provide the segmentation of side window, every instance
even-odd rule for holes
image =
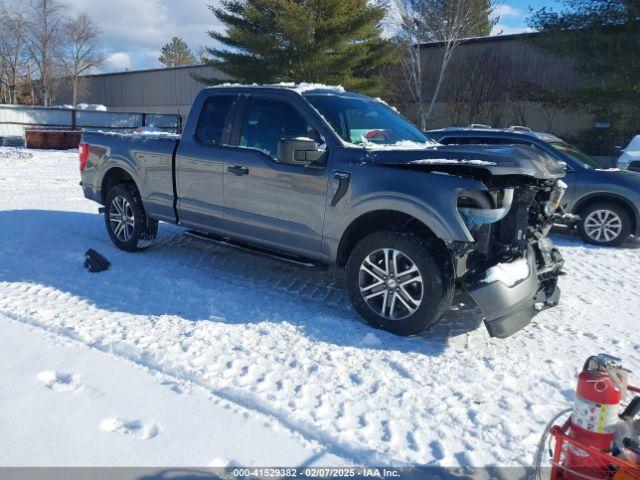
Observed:
[[[502,139],[491,137],[486,137],[465,137],[463,143],[467,144],[486,145],[497,145],[506,143]]]
[[[485,144],[491,144],[496,143],[494,139],[479,137],[461,136],[459,137],[447,137],[440,140],[440,143],[447,145],[462,145]]]
[[[219,144],[222,140],[227,119],[229,113],[232,105],[236,97],[231,95],[222,95],[220,96],[213,96],[207,99],[202,109],[196,130],[196,139],[200,142],[207,145]]]
[[[463,143],[462,138],[458,137],[444,137],[439,140],[439,143],[446,145],[456,145],[461,144]]]
[[[318,141],[318,135],[313,128],[292,105],[284,101],[266,98],[254,98],[251,102],[247,111],[241,133],[240,146],[251,147],[261,150],[276,160],[279,139],[288,139],[300,137],[306,137]]]

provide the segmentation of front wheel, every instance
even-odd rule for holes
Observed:
[[[581,220],[579,225],[580,233],[585,241],[592,244],[606,246],[616,246],[620,245],[628,238],[631,233],[631,220],[627,211],[623,208],[615,204],[607,202],[592,204],[580,212]]]
[[[146,217],[138,191],[135,185],[128,183],[115,186],[108,194],[105,203],[105,221],[108,233],[112,241],[119,249],[132,252],[144,249],[150,246],[157,234],[158,222]]]
[[[373,326],[403,336],[418,334],[437,323],[450,305],[453,297],[453,282],[447,268],[447,261],[434,255],[435,251],[428,241],[413,234],[390,231],[383,231],[370,234],[358,243],[352,252],[346,265],[347,287],[352,303],[359,314]]]

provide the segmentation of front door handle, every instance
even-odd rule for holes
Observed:
[[[230,166],[227,168],[228,172],[233,173],[236,175],[247,175],[249,174],[249,170],[247,167],[238,165],[233,165],[235,166]]]

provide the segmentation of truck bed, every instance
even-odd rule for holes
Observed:
[[[106,158],[117,158],[124,173],[136,178],[141,197],[148,209],[147,215],[163,220],[175,221],[174,206],[174,180],[173,165],[175,152],[181,138],[180,134],[160,133],[143,133],[129,134],[109,132],[94,132],[84,131],[81,142],[90,144],[90,154],[83,177],[83,186],[86,196],[104,204],[104,196],[109,190],[105,184],[110,179],[106,176],[102,181]]]

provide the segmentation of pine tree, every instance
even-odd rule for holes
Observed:
[[[476,19],[472,27],[464,34],[469,38],[476,37],[489,36],[491,33],[493,28],[499,19],[493,15],[497,6],[493,0],[470,0],[471,4],[473,5],[474,15]]]
[[[167,67],[178,67],[188,65],[192,65],[196,63],[196,58],[186,42],[178,37],[173,37],[171,42],[162,47],[159,59],[160,62]]]
[[[369,93],[377,93],[381,91],[383,83],[377,72],[379,67],[387,61],[393,53],[389,43],[382,38],[382,21],[385,15],[383,6],[367,0],[222,0],[222,7],[210,6],[211,11],[226,27],[226,33],[209,32],[211,38],[228,48],[207,48],[208,53],[212,58],[207,63],[221,70],[240,82],[270,83],[283,81],[298,82],[316,82],[340,84],[347,88]]]

